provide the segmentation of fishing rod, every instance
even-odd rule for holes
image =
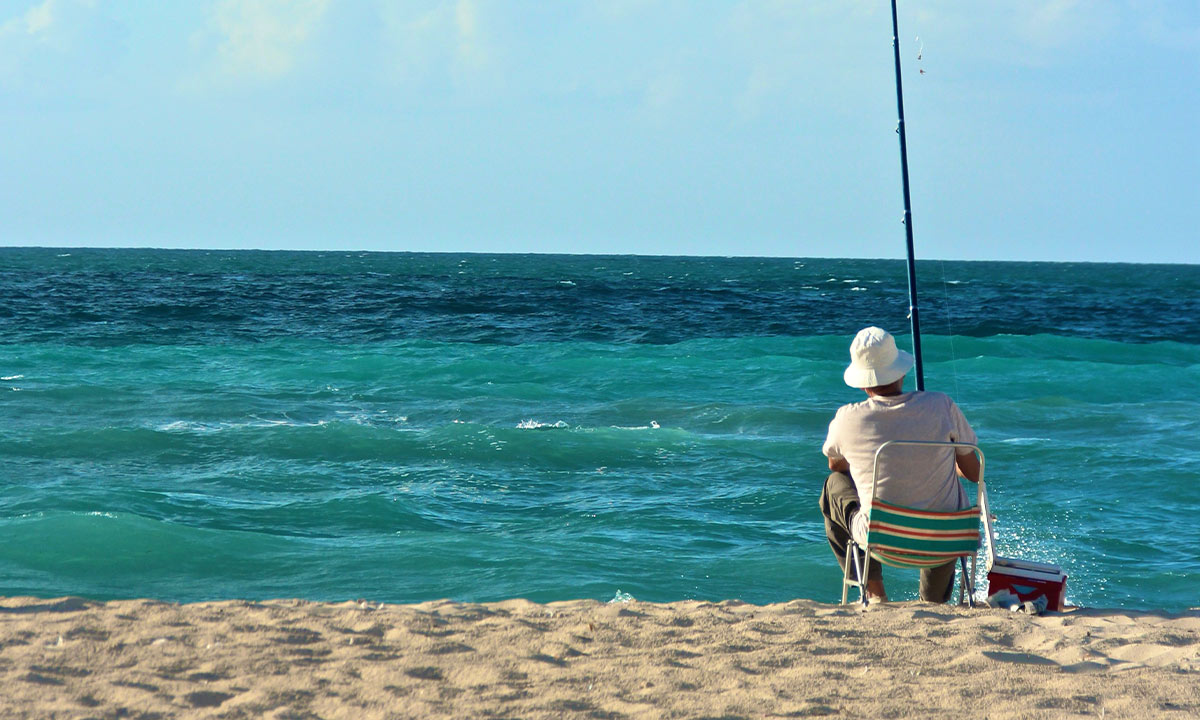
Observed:
[[[911,322],[915,363],[916,390],[924,391],[923,365],[921,349],[914,250],[905,127],[896,0],[891,0],[891,7],[893,30],[893,43],[898,111],[898,120],[897,133],[899,137],[904,205],[904,224],[906,232],[907,264],[910,306],[909,315]]]
[[[1065,589],[1068,575],[1057,565],[1004,557],[996,555],[996,540],[986,497],[986,491],[980,476],[978,493],[987,539],[988,557],[987,570],[988,592],[992,598],[1004,592],[1007,598],[998,601],[1010,605],[1023,604],[1027,611],[1040,613],[1045,610],[1057,611],[1065,605]],[[924,390],[923,368],[920,338],[915,261],[909,183],[896,0],[891,0],[893,32],[893,48],[896,82],[898,117],[897,133],[899,137],[904,203],[904,222],[906,233],[910,309],[917,390]]]

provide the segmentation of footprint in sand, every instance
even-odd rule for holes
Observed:
[[[226,693],[211,691],[197,691],[185,695],[184,699],[194,707],[218,707],[226,701],[233,697],[233,695]]]

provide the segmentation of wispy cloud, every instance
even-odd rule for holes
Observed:
[[[1017,5],[1017,31],[1022,38],[1036,47],[1045,48],[1060,48],[1097,35],[1105,33],[1115,25],[1116,7],[1110,2],[1071,0],[1042,0],[1038,2]]]
[[[457,59],[466,68],[478,69],[486,65],[489,59],[489,54],[485,39],[480,26],[480,16],[478,4],[472,0],[458,0],[455,6],[454,16],[457,33]]]
[[[26,34],[35,35],[49,30],[54,22],[56,0],[46,0],[46,1],[29,9],[22,18],[13,21],[18,27],[23,24]]]
[[[405,83],[418,83],[448,78],[458,85],[471,83],[480,74],[494,68],[495,52],[493,40],[486,31],[485,5],[475,0],[442,0],[437,2],[383,3],[380,7],[384,33],[396,78]]]
[[[1014,66],[1041,67],[1094,45],[1098,39],[1109,37],[1125,20],[1125,16],[1137,14],[1129,0],[1017,0],[993,4],[968,4],[953,0],[930,0],[911,12],[915,21],[905,25],[905,32],[936,40],[939,45],[956,48],[961,57],[974,57],[986,62]]]
[[[25,5],[22,11],[5,19],[0,18],[0,84],[10,88],[20,87],[41,95],[47,95],[68,86],[74,87],[80,82],[97,80],[120,53],[120,34],[109,21],[98,14],[96,0],[45,0]],[[64,79],[62,69],[69,67],[75,70]],[[54,83],[48,82],[49,77],[57,78]]]
[[[58,0],[44,0],[44,2],[27,7],[25,11],[4,21],[0,27],[0,73],[10,74],[16,70],[24,56],[36,45],[61,44],[61,38],[55,38],[52,32],[61,4]]]
[[[216,47],[217,66],[220,73],[232,78],[263,80],[275,79],[292,71],[300,54],[324,16],[329,5],[329,0],[221,0],[213,7],[212,18],[213,26],[220,39]]]

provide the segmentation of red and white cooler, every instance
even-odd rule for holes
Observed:
[[[1064,607],[1067,575],[1059,565],[1022,560],[1000,556],[996,552],[996,540],[985,492],[980,492],[980,504],[988,543],[987,554],[988,597],[1006,589],[1023,601],[1035,600],[1044,595],[1047,602],[1046,611],[1058,611]]]
[[[988,583],[988,596],[1007,589],[1023,601],[1033,600],[1044,595],[1047,601],[1047,611],[1059,611],[1065,605],[1065,591],[1067,575],[1058,565],[1049,564],[995,556],[989,550]]]

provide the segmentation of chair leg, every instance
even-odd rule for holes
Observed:
[[[869,572],[870,559],[869,545],[863,552],[863,560],[859,577],[860,603],[865,608],[868,604],[868,599],[866,591],[867,579]]]
[[[974,608],[976,603],[975,592],[975,563],[973,557],[970,565],[969,582],[967,587],[968,597],[968,603],[969,607]]]
[[[960,557],[960,562],[955,564],[962,569],[962,576],[959,585],[959,595],[957,604],[961,606],[964,601],[965,587],[968,581],[967,574],[967,569],[965,563],[965,558]]]
[[[848,596],[848,590],[850,586],[857,586],[860,592],[860,597],[864,596],[863,577],[862,569],[859,562],[858,547],[854,541],[850,540],[847,545],[847,556],[844,566],[841,605],[847,604]],[[855,571],[855,580],[850,580],[851,565],[852,561]]]
[[[844,568],[842,586],[841,604],[843,605],[847,604],[848,594],[848,590],[850,583],[850,559],[848,556],[843,564]]]
[[[962,570],[962,580],[960,583],[960,588],[959,605],[963,604],[963,596],[966,595],[966,601],[969,607],[975,608],[973,577],[974,559],[972,557],[972,565],[970,569],[968,567],[966,556],[960,556],[960,563]]]

